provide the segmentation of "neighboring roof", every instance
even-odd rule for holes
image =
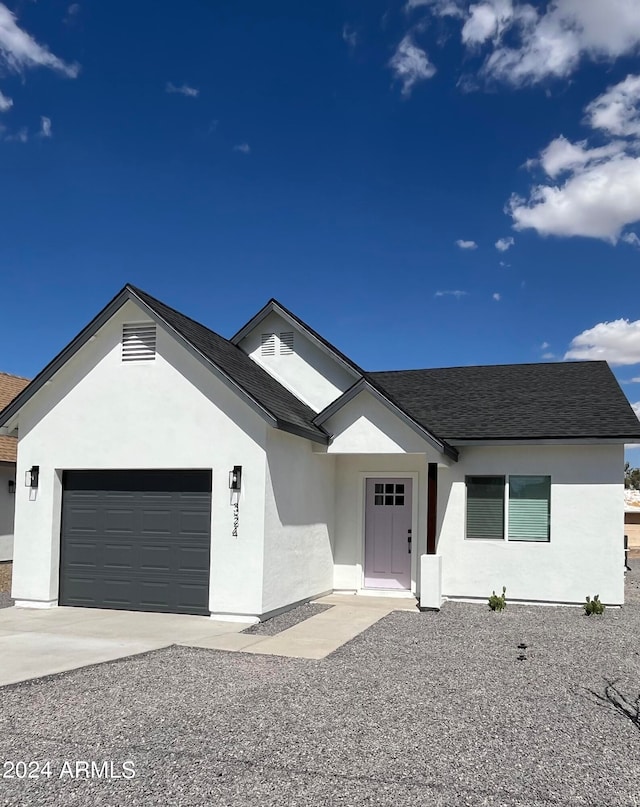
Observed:
[[[607,363],[597,361],[460,367],[439,369],[375,372],[367,374],[412,417],[442,439],[454,444],[458,441],[565,439],[609,439],[640,440],[640,423]]]
[[[28,379],[0,372],[0,409],[2,409],[10,403],[29,383]],[[14,437],[10,437],[0,436],[0,462],[16,463],[17,439]]]
[[[241,328],[230,340],[233,344],[237,345],[258,325],[271,313],[275,313],[295,324],[313,340],[318,342],[325,350],[331,354],[342,364],[352,371],[355,376],[364,376],[364,371],[348,357],[296,315],[274,298],[271,298],[264,307]]]
[[[320,443],[327,444],[329,438],[324,430],[313,423],[315,412],[297,398],[250,358],[238,347],[209,329],[128,283],[110,302],[63,351],[50,362],[44,369],[0,414],[0,426],[6,424],[33,395],[102,327],[125,302],[132,300],[146,309],[151,317],[161,321],[181,339],[186,347],[203,359],[214,372],[223,377],[274,427],[306,437]]]

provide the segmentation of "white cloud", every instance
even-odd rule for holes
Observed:
[[[167,82],[165,86],[166,92],[172,94],[181,94],[187,97],[198,97],[200,90],[196,88],[190,86],[186,84],[179,85],[175,85],[171,82]]]
[[[434,296],[437,297],[452,296],[458,299],[464,296],[468,296],[468,292],[460,290],[447,290],[443,291],[437,291]]]
[[[13,142],[26,143],[29,139],[29,135],[27,127],[22,127],[16,133],[8,134],[4,139],[9,142]]]
[[[550,352],[546,352],[542,354],[542,359],[545,360],[553,360],[557,358],[557,357],[554,353]]]
[[[640,420],[640,402],[636,402],[631,404],[632,408],[637,416]],[[638,447],[636,443],[634,447]]]
[[[512,216],[515,230],[534,229],[541,235],[596,237],[616,244],[624,228],[640,220],[640,76],[628,76],[625,80],[610,88],[587,106],[585,122],[599,133],[628,139],[614,139],[603,145],[591,148],[586,141],[572,143],[563,137],[556,138],[541,153],[538,159],[529,161],[529,167],[539,165],[549,179],[531,188],[528,199],[513,195],[507,206],[507,212]]]
[[[0,3],[0,60],[6,67],[14,72],[21,74],[28,68],[43,67],[52,69],[72,78],[78,77],[79,66],[75,64],[69,64],[60,59],[48,50],[46,46],[40,45],[27,33],[18,26],[15,16],[4,4]]]
[[[504,237],[506,238],[501,238],[496,241],[495,244],[496,249],[501,252],[505,252],[514,245],[515,241],[513,237]]]
[[[550,347],[550,343],[549,343],[546,341],[545,341],[540,345],[540,349],[544,351]]]
[[[496,292],[492,294],[492,299],[497,302],[501,301],[502,297],[502,296],[500,293]]]
[[[640,137],[640,111],[637,106],[640,99],[640,75],[629,75],[625,80],[610,88],[587,106],[586,111],[587,120],[591,128],[602,130],[608,134],[620,137]]]
[[[626,243],[637,248],[640,248],[640,239],[635,232],[628,232],[621,235],[621,240]]]
[[[5,95],[0,91],[0,112],[8,111],[13,105],[13,100]]]
[[[252,151],[248,143],[242,143],[234,146],[233,149],[235,151],[247,155]]]
[[[466,15],[461,5],[460,0],[408,0],[405,6],[405,11],[409,12],[417,8],[426,7],[431,7],[434,13],[438,16],[445,17],[449,16],[462,18]]]
[[[472,240],[468,240],[458,239],[455,243],[460,249],[465,250],[474,250],[478,248],[478,246],[476,242]]]
[[[623,383],[640,383],[640,377],[633,377],[633,378],[625,380]]]
[[[389,64],[395,74],[395,78],[402,82],[402,95],[408,97],[416,84],[422,81],[430,79],[436,74],[436,69],[429,59],[425,51],[415,44],[410,34],[407,34],[400,43]]]
[[[483,48],[488,51],[480,72],[487,78],[518,86],[533,84],[550,77],[563,78],[570,76],[584,59],[612,62],[620,56],[636,54],[640,42],[640,3],[634,0],[550,0],[546,5],[510,0],[482,0],[473,4],[442,0],[408,0],[407,9],[426,5],[435,16],[459,16],[463,22],[461,37],[464,44],[473,51]]]
[[[41,125],[40,136],[44,138],[48,138],[52,137],[52,132],[51,119],[45,116],[41,116]]]
[[[342,38],[345,43],[351,48],[355,48],[359,42],[358,34],[355,28],[351,27],[349,24],[345,23],[342,30]]]
[[[605,360],[614,365],[631,365],[640,363],[640,320],[632,321],[625,319],[619,319],[614,321],[599,323],[592,328],[585,330],[571,341],[570,348],[565,354],[564,359],[585,360]]]
[[[510,268],[511,266],[512,265],[504,261],[500,261],[499,263],[500,267],[505,268]]]

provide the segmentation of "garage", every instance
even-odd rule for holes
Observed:
[[[211,511],[211,472],[187,470],[134,470],[78,471],[64,471],[63,484],[59,601],[61,605],[190,614],[209,614],[209,586]]]

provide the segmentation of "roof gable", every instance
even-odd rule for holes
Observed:
[[[343,353],[296,315],[275,299],[271,298],[266,305],[239,330],[230,340],[233,344],[237,345],[265,320],[270,314],[275,313],[298,330],[303,333],[349,372],[354,379],[364,376],[364,371]]]
[[[208,365],[210,369],[230,384],[270,425],[324,444],[329,440],[326,433],[312,422],[315,413],[256,364],[237,347],[219,335],[133,286],[127,284],[105,307],[44,369],[0,414],[0,426],[7,424],[32,395],[36,393],[115,313],[127,300],[132,300],[145,310],[151,318],[162,323],[193,353]]]

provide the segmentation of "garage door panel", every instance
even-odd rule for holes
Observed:
[[[63,517],[61,553],[60,604],[136,610],[208,614],[211,507],[211,472],[157,471],[109,471],[105,472],[66,472],[64,476]]]

